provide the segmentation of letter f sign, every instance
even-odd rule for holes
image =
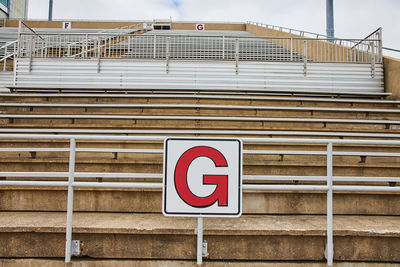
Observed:
[[[185,216],[208,217],[237,217],[241,215],[241,204],[242,186],[241,182],[242,164],[242,145],[240,140],[234,139],[215,139],[193,138],[169,138],[165,140],[164,149],[164,176],[163,199],[163,213],[167,216]]]

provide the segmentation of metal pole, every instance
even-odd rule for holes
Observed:
[[[49,7],[48,20],[50,21],[52,20],[53,6],[53,0],[49,0]]]
[[[307,74],[307,55],[308,49],[307,44],[307,40],[304,40],[303,43],[303,73],[305,77]]]
[[[66,234],[65,260],[65,262],[70,262],[71,260],[71,254],[72,234],[72,227],[73,205],[73,201],[74,193],[73,188],[75,168],[76,145],[76,141],[75,138],[71,138],[70,141],[70,148],[69,167],[68,188],[67,211]]]
[[[328,189],[327,194],[327,234],[326,253],[326,257],[328,266],[333,266],[333,184],[332,180],[333,172],[333,145],[331,142],[327,144],[327,185]]]
[[[333,4],[333,0],[326,0],[326,25],[327,37],[330,38],[334,38],[334,19]]]
[[[170,43],[171,37],[167,37],[166,44],[166,72],[168,75],[169,71],[169,65],[170,49]]]
[[[371,53],[371,77],[374,78],[375,76],[375,60],[376,62],[375,55],[375,46],[374,42],[371,41],[370,43]]]
[[[197,264],[200,265],[202,264],[202,255],[203,237],[203,219],[202,217],[198,217],[197,237]]]

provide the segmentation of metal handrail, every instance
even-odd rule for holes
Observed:
[[[353,52],[350,47],[355,43],[363,41],[359,39],[322,39],[295,37],[279,37],[257,36],[246,37],[242,36],[190,35],[173,34],[149,35],[115,34],[109,35],[102,33],[89,34],[77,33],[48,34],[46,38],[53,49],[47,49],[49,45],[35,40],[35,36],[29,33],[21,33],[20,57],[45,57],[78,57],[83,55],[90,58],[126,58],[149,59],[167,59],[167,66],[170,59],[190,59],[235,60],[236,62],[246,60],[302,62],[306,65],[309,62],[381,63],[380,51],[370,51],[371,42],[376,48],[380,47],[380,39],[369,39],[368,43]],[[88,40],[95,40],[93,45],[89,47],[80,46],[74,47],[74,55],[69,54],[70,47],[76,44],[88,42]],[[122,38],[116,42],[108,42],[113,38]],[[328,53],[322,52],[327,49]]]
[[[15,56],[17,52],[17,48],[18,40],[17,40],[7,43],[1,47],[0,46],[0,51],[4,49],[5,51],[4,55],[1,59],[0,57],[0,62],[4,61],[9,58]],[[6,53],[8,52],[8,48],[10,47],[13,46],[13,52],[11,53]]]
[[[400,49],[395,49],[386,47],[382,47],[382,49],[395,52],[400,52]]]
[[[39,37],[39,38],[43,40],[43,39],[40,34],[39,34],[31,28],[21,20],[20,19],[20,23],[24,26],[34,34]]]
[[[360,181],[363,177],[343,177],[333,176],[333,156],[347,153],[333,151],[333,144],[395,145],[400,146],[400,141],[376,140],[310,139],[266,138],[242,138],[242,142],[257,143],[283,143],[326,144],[327,150],[321,154],[326,154],[326,176],[248,176],[245,178],[260,180],[295,180],[324,181],[327,185],[297,185],[275,184],[244,184],[242,189],[249,190],[290,190],[313,191],[324,191],[327,195],[327,227],[326,258],[329,266],[333,266],[333,191],[354,191],[358,192],[367,191],[375,191],[400,192],[400,187],[368,185],[359,186],[339,185],[333,185],[333,181],[337,180],[344,181]],[[69,151],[69,171],[60,173],[49,172],[41,173],[34,173],[33,176],[27,173],[15,172],[1,172],[2,176],[16,177],[21,176],[37,177],[40,175],[52,177],[68,177],[68,182],[62,181],[0,181],[0,186],[43,186],[68,187],[67,210],[65,262],[70,262],[71,258],[73,201],[74,187],[111,188],[152,188],[161,189],[163,185],[161,183],[125,182],[77,182],[73,179],[82,175],[86,177],[97,177],[102,176],[102,173],[79,173],[75,172],[76,151],[86,151],[76,147],[76,140],[86,140],[155,141],[161,142],[166,138],[161,136],[137,136],[133,137],[125,136],[110,136],[46,135],[31,135],[1,134],[0,139],[22,139],[69,140],[70,146],[68,149],[60,148],[60,151]],[[375,181],[386,182],[399,181],[400,177],[365,177],[366,181]],[[398,156],[398,153],[378,153],[369,154],[359,153],[357,155],[365,155]],[[149,177],[160,178],[159,174],[150,174]],[[143,174],[123,174],[139,177]],[[117,176],[120,174],[115,174],[107,173],[108,176]],[[102,152],[102,148],[95,151]],[[13,151],[14,147],[8,150]],[[307,150],[300,153],[307,153]]]
[[[378,29],[374,31],[366,37],[362,39],[362,40],[358,42],[352,47],[350,48],[352,49],[357,46],[364,41],[368,40],[372,40],[377,38],[368,39],[371,37],[377,34],[380,34],[382,30],[382,29],[380,26]],[[377,39],[380,40],[380,38]]]

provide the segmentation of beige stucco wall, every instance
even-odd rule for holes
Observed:
[[[384,65],[384,70],[385,76],[384,80],[385,84],[385,92],[389,92],[393,95],[389,97],[395,99],[400,99],[400,59],[397,59],[389,57],[384,57],[383,61]]]
[[[218,23],[202,23],[205,24],[205,30],[219,30],[224,31],[222,30],[231,31],[246,31],[246,24],[238,24]],[[178,22],[174,23],[173,21],[172,25],[172,29],[177,30],[195,30],[196,28],[196,22],[191,23],[183,22]]]

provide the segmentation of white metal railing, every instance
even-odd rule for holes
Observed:
[[[0,62],[3,62],[3,71],[6,71],[7,64],[7,60],[10,58],[12,58],[16,55],[18,42],[16,39],[15,41],[9,42],[0,47]]]
[[[13,146],[2,148],[0,152],[21,152],[44,151],[69,153],[69,172],[0,172],[0,177],[4,177],[8,179],[0,182],[0,186],[39,186],[68,187],[65,262],[71,261],[73,203],[74,188],[79,187],[106,188],[162,188],[162,173],[107,173],[79,172],[75,171],[77,153],[84,152],[142,153],[163,154],[163,149],[124,149],[102,148],[77,148],[76,141],[94,140],[101,141],[111,140],[116,141],[146,141],[162,143],[166,136],[137,136],[133,137],[123,136],[96,136],[74,135],[35,135],[1,134],[0,139],[5,140],[25,139],[38,140],[65,140],[69,142],[69,148],[17,148]],[[321,139],[255,138],[242,138],[244,144],[248,143],[301,144],[318,144],[327,146],[325,151],[314,151],[310,149],[306,151],[299,151],[245,150],[243,154],[277,154],[308,155],[319,155],[326,156],[326,175],[314,176],[298,176],[252,175],[244,175],[243,180],[246,181],[243,186],[243,190],[290,190],[313,191],[325,191],[327,195],[327,230],[326,257],[328,265],[332,267],[333,261],[333,191],[354,191],[358,192],[373,191],[400,192],[400,187],[391,186],[387,183],[400,182],[400,177],[354,177],[334,176],[333,170],[334,166],[333,161],[334,156],[340,156],[383,157],[387,158],[400,157],[400,153],[374,152],[356,152],[334,151],[334,145],[371,145],[375,149],[380,146],[394,146],[400,149],[400,141],[374,140],[355,140]],[[75,178],[130,178],[129,182],[81,181],[76,181]],[[28,181],[17,179],[19,177],[39,178],[40,177],[55,178],[55,181],[32,180]],[[287,182],[298,181],[316,182],[317,183],[292,185]],[[155,181],[147,182],[137,182],[134,178],[146,178]],[[351,182],[356,185],[333,184],[333,182]],[[372,184],[361,184],[365,182],[375,182]],[[381,182],[378,186],[376,182]]]
[[[265,61],[306,62],[360,63],[381,63],[381,43],[380,39],[361,40],[357,39],[325,39],[286,37],[253,37],[190,35],[159,35],[155,34],[149,35],[109,34],[75,34],[71,33],[57,34],[49,34],[38,36],[32,33],[25,32],[20,34],[19,56],[25,58],[48,58],[52,57],[61,58],[65,57],[82,58],[120,58],[180,60],[200,60],[204,59],[212,60],[250,61],[254,60]],[[359,43],[358,47],[354,47],[355,43]]]

